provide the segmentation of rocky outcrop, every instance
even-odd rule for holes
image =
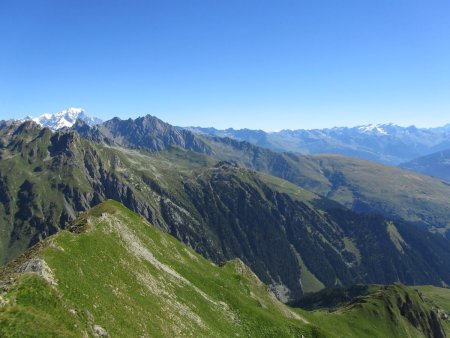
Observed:
[[[24,263],[23,265],[18,268],[16,272],[21,273],[34,273],[38,275],[48,282],[48,283],[52,285],[56,285],[57,283],[54,277],[53,273],[46,262],[44,260],[37,258],[32,258]]]
[[[419,330],[423,332],[427,337],[434,338],[444,338],[445,334],[441,325],[438,315],[433,311],[425,311],[417,307],[417,304],[413,300],[411,296],[407,292],[404,296],[404,298],[399,296],[397,298],[397,306],[400,311],[401,315],[407,319],[411,324]]]

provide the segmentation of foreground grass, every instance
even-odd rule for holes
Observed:
[[[61,232],[47,241],[45,248],[38,252],[36,257],[45,261],[52,271],[55,284],[51,285],[36,274],[26,274],[14,275],[14,281],[2,297],[3,306],[0,311],[0,336],[11,337],[40,336],[80,336],[84,334],[93,335],[95,325],[105,328],[110,336],[129,337],[140,335],[149,337],[206,336],[228,337],[238,335],[298,337],[309,332],[308,325],[296,314],[269,294],[265,285],[239,260],[232,261],[221,267],[212,264],[172,237],[161,232],[133,213],[114,202],[109,201],[102,204],[80,219],[77,226],[83,228],[83,233]]]
[[[75,337],[100,335],[105,329],[110,337],[233,337],[420,337],[427,336],[403,317],[394,306],[399,298],[412,297],[413,304],[425,313],[429,310],[413,291],[403,286],[395,285],[369,296],[365,299],[331,313],[322,310],[311,312],[289,308],[276,299],[246,265],[239,260],[233,260],[222,266],[214,265],[174,238],[158,230],[139,216],[113,201],[107,201],[85,213],[72,226],[72,232],[61,231],[17,261],[4,268],[0,274],[0,280],[7,281],[0,286],[0,337]],[[31,273],[14,273],[29,261],[38,263]]]

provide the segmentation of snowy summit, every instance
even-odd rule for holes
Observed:
[[[383,135],[387,135],[388,133],[384,130],[383,125],[377,124],[368,124],[370,125],[365,125],[357,127],[358,129],[361,133],[370,134]]]
[[[48,113],[42,115],[38,117],[27,117],[26,120],[31,120],[37,123],[43,127],[49,128],[53,130],[57,130],[63,128],[68,128],[72,127],[75,123],[78,118],[90,126],[96,125],[102,122],[101,120],[95,117],[90,117],[84,109],[80,108],[70,108],[60,112],[52,114]]]

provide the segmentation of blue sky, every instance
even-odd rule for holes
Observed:
[[[149,113],[173,124],[262,129],[269,130],[325,127],[390,122],[402,125],[434,126],[450,123],[450,2],[446,0],[314,0],[304,1],[226,0],[132,1],[1,0],[0,5],[0,119],[54,112],[73,106],[85,108],[93,115],[106,119],[116,116],[123,118],[135,117]]]

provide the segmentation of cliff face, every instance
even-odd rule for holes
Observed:
[[[86,210],[107,198],[114,198],[125,203],[151,220],[152,214],[149,204],[135,197],[130,187],[118,179],[113,170],[117,165],[116,158],[101,158],[100,154],[94,146],[81,138],[77,132],[61,132],[53,133],[46,129],[41,129],[31,122],[27,122],[21,125],[13,125],[0,131],[0,166],[1,204],[2,232],[1,261],[5,262],[15,257],[31,245],[62,228],[80,212]]]

